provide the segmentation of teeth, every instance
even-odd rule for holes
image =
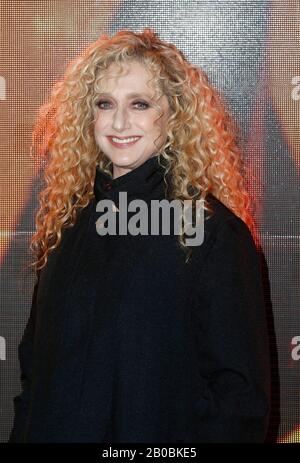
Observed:
[[[139,137],[133,137],[121,140],[117,138],[113,137],[112,138],[112,139],[114,142],[122,144],[122,143],[126,143],[134,141],[139,139]]]

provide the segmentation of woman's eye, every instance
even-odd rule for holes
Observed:
[[[139,101],[132,104],[137,105],[141,105],[143,106],[139,108],[141,109],[145,109],[149,107],[149,104],[141,101]]]
[[[138,109],[147,109],[149,106],[149,104],[145,102],[141,101],[137,101],[133,103],[134,106],[138,105]],[[105,100],[100,100],[97,104],[97,106],[101,109],[106,109],[109,107],[105,106],[110,104],[110,102],[106,100]]]
[[[100,105],[105,105],[107,102],[109,105],[109,101],[105,100],[100,100],[97,104],[98,107],[102,109],[106,109],[104,106],[104,108]]]

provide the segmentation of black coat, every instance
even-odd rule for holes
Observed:
[[[248,228],[242,221],[212,195],[208,197],[215,215],[205,222],[205,237],[202,245],[192,247],[192,258],[187,264],[176,235],[168,236],[98,235],[95,223],[101,214],[95,208],[97,201],[106,197],[113,199],[118,207],[118,191],[127,191],[128,200],[139,198],[148,201],[166,197],[162,169],[157,163],[157,158],[151,158],[136,169],[109,182],[107,175],[97,169],[94,189],[95,195],[87,207],[80,211],[75,225],[63,231],[62,244],[49,255],[47,266],[40,272],[34,290],[30,317],[18,349],[23,392],[14,398],[15,416],[9,442],[262,442],[265,437],[269,413],[270,395],[270,371],[263,291],[259,256]]]

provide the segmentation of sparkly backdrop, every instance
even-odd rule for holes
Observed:
[[[124,28],[140,31],[146,26],[151,27],[165,40],[173,43],[180,48],[191,62],[204,68],[211,81],[223,94],[231,111],[241,126],[241,142],[249,179],[249,187],[257,205],[257,217],[264,254],[264,281],[272,355],[272,411],[267,441],[300,441],[300,306],[299,302],[300,192],[299,118],[300,92],[299,43],[300,0],[181,0],[166,1],[36,0],[0,0],[0,155],[1,167],[0,226],[1,286],[0,366],[1,412],[0,441],[5,442],[11,429],[13,416],[13,397],[21,392],[19,365],[17,348],[29,315],[34,278],[24,270],[29,258],[28,243],[34,228],[34,216],[38,206],[38,194],[41,188],[41,166],[34,164],[29,155],[32,128],[39,107],[48,96],[54,82],[62,76],[67,63],[103,33],[114,33]]]

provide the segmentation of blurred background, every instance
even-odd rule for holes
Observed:
[[[42,185],[43,160],[34,161],[30,156],[31,133],[38,109],[49,96],[53,84],[62,77],[67,64],[103,33],[111,35],[122,29],[142,31],[144,27],[152,27],[161,38],[176,45],[192,63],[203,68],[211,81],[221,93],[235,119],[241,127],[241,144],[246,172],[248,187],[256,205],[256,214],[263,251],[264,286],[269,326],[272,357],[272,409],[267,442],[300,442],[300,194],[300,139],[299,135],[300,103],[300,69],[299,65],[300,9],[299,0],[89,0],[0,0],[0,268],[1,301],[0,314],[0,404],[1,409],[0,442],[6,442],[12,425],[13,415],[13,397],[21,392],[18,354],[17,349],[29,315],[34,279],[26,266],[30,262],[29,241],[34,229],[34,219],[38,206],[38,195]]]

